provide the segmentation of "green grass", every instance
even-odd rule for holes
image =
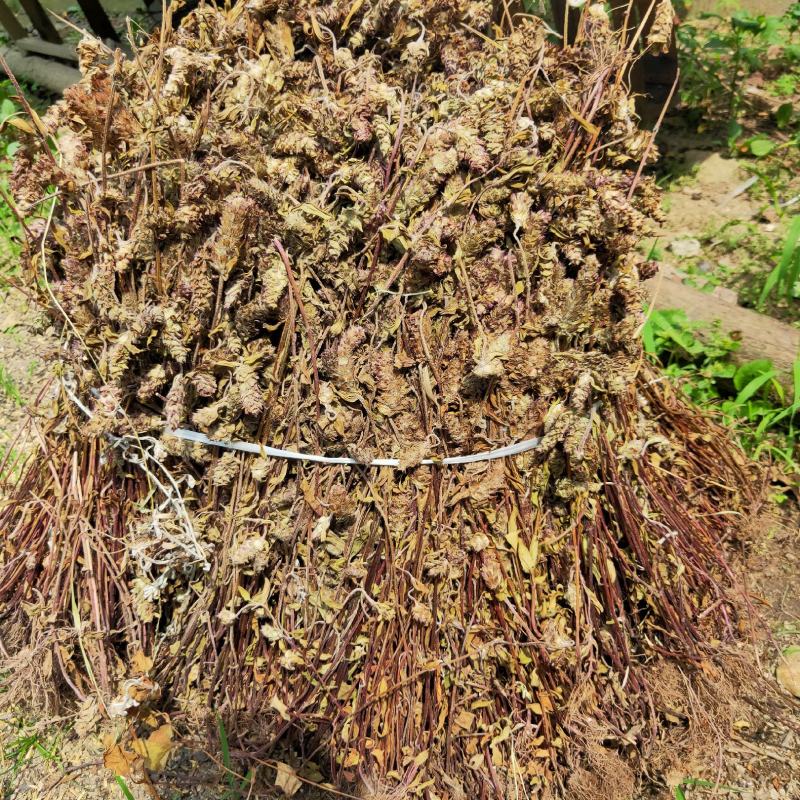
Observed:
[[[716,127],[736,134],[742,117],[754,117],[760,111],[751,96],[745,91],[748,79],[757,73],[768,81],[766,88],[781,97],[792,97],[800,79],[800,3],[794,3],[781,15],[768,15],[739,10],[729,14],[703,13],[698,18],[684,21],[677,29],[678,50],[681,67],[681,101],[693,115],[699,131]],[[782,110],[771,122],[779,127],[795,124],[797,115],[791,105]]]
[[[4,364],[0,361],[0,393],[17,405],[22,405],[23,401],[16,383]]]
[[[740,11],[702,14],[681,24],[677,30],[679,60],[681,64],[681,120],[689,120],[698,130],[715,135],[721,147],[740,159],[740,164],[758,180],[747,192],[757,211],[768,212],[765,219],[729,223],[744,232],[744,248],[726,247],[724,232],[721,250],[730,254],[735,264],[717,263],[718,243],[704,249],[701,284],[722,284],[738,290],[742,304],[763,310],[790,323],[800,322],[798,279],[800,275],[800,215],[795,215],[798,208],[800,161],[800,3],[795,2],[782,15],[769,15]],[[697,272],[697,265],[688,264],[686,272]]]
[[[228,788],[221,796],[221,800],[243,800],[248,797],[250,788],[255,776],[252,769],[243,777],[235,770],[231,756],[229,742],[226,729],[222,718],[218,713],[217,718],[218,733],[220,742],[220,750]]]
[[[40,734],[27,732],[21,722],[18,727],[9,726],[10,730],[5,731],[7,737],[2,742],[0,753],[0,790],[5,798],[5,792],[14,790],[18,787],[19,777],[28,762],[37,758],[56,765],[62,765],[62,760],[59,754],[59,741],[60,733],[55,733],[49,742],[42,739]]]
[[[742,788],[725,785],[702,779],[687,777],[682,780],[679,785],[674,788],[674,800],[687,800],[686,790],[694,788],[702,790],[707,789],[715,793],[720,792],[739,794],[746,792]]]
[[[698,256],[681,259],[678,267],[688,276],[689,284],[708,292],[721,285],[735,290],[742,305],[764,312],[789,324],[800,324],[800,214],[785,221],[781,218],[769,231],[763,223],[746,220],[733,219],[698,236],[703,248]]]
[[[779,262],[767,277],[759,297],[759,307],[763,307],[764,302],[774,291],[788,300],[798,299],[798,282],[800,278],[800,215],[796,215],[792,220],[783,246]]]
[[[122,793],[125,800],[135,800],[134,795],[133,795],[124,778],[120,776],[115,776],[115,779]]]
[[[644,349],[655,362],[661,365],[665,374],[682,388],[690,400],[702,408],[716,413],[724,424],[731,428],[746,451],[756,458],[767,456],[794,474],[800,472],[800,357],[794,364],[791,392],[785,389],[778,372],[769,360],[763,358],[737,365],[732,357],[740,343],[720,334],[719,329],[706,330],[703,339],[699,334],[703,327],[689,322],[684,312],[677,310],[652,312],[643,330]]]

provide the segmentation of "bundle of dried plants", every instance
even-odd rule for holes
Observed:
[[[671,393],[642,359],[643,281],[655,268],[636,249],[659,205],[658,189],[642,168],[656,157],[652,133],[639,128],[625,79],[640,42],[613,30],[601,5],[586,7],[574,46],[559,45],[541,21],[483,0],[315,0],[307,3],[249,0],[223,10],[202,5],[174,31],[168,23],[128,61],[88,39],[79,46],[84,77],[40,120],[34,115],[12,176],[17,208],[26,221],[25,280],[62,334],[57,407],[42,424],[41,449],[1,507],[0,600],[7,646],[43,659],[53,693],[97,698],[101,710],[136,730],[169,713],[180,735],[197,736],[219,712],[238,752],[262,760],[277,753],[300,780],[412,797],[606,796],[602,782],[613,774],[621,798],[633,791],[639,754],[657,737],[662,718],[649,684],[650,664],[670,660],[699,675],[738,631],[740,612],[724,546],[759,494],[748,466],[722,431]],[[260,446],[358,462],[339,464],[270,456]],[[254,454],[207,443],[255,443]],[[494,458],[493,451],[519,443],[521,453]],[[472,464],[437,463],[469,454]]]

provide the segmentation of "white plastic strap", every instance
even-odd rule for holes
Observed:
[[[348,457],[335,457],[305,453],[249,442],[237,441],[224,441],[214,440],[199,432],[181,428],[176,430],[167,430],[166,434],[188,441],[210,446],[260,455],[291,460],[336,465],[357,465],[375,467],[400,467],[400,460],[395,458],[380,458],[367,462]],[[536,437],[490,451],[467,455],[447,457],[440,459],[422,459],[420,465],[460,465],[493,460],[521,454],[537,447],[541,439]]]

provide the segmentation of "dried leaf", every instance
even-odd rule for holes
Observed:
[[[103,763],[106,768],[110,770],[116,775],[123,777],[130,777],[132,771],[139,757],[136,752],[132,752],[123,748],[121,745],[115,744],[105,751],[103,757]]]
[[[276,774],[275,785],[283,791],[284,795],[291,797],[301,788],[302,784],[293,768],[287,764],[278,761],[275,766],[276,770]]]
[[[146,740],[135,739],[132,744],[132,749],[143,758],[145,767],[149,770],[160,771],[165,768],[170,752],[176,745],[173,741],[173,727],[168,723],[160,726],[150,734]]]

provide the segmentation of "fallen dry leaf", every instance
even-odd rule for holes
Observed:
[[[174,732],[171,724],[163,724],[149,735],[147,739],[137,739],[131,744],[134,750],[143,757],[145,768],[154,771],[161,771],[166,765],[169,754],[175,746],[173,739]]]
[[[115,774],[124,777],[129,777],[136,762],[139,760],[140,756],[124,748],[117,744],[112,746],[104,752],[103,759],[104,766]]]
[[[133,675],[147,674],[152,669],[153,663],[153,659],[145,655],[141,649],[137,649],[131,658],[131,671]]]
[[[275,785],[283,791],[285,795],[291,797],[301,788],[302,783],[297,777],[295,770],[289,765],[279,761],[275,766],[276,770],[276,776]]]

